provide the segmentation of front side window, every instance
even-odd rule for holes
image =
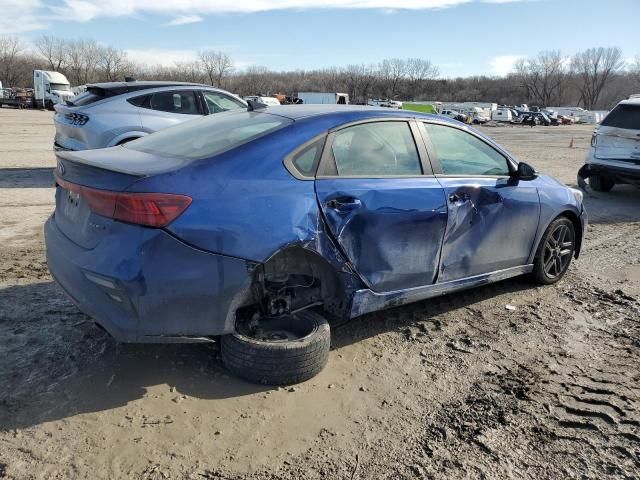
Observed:
[[[149,101],[149,108],[159,111],[181,114],[198,115],[200,114],[197,105],[195,93],[194,91],[172,91],[168,92],[160,92],[151,94]]]
[[[441,165],[442,170],[444,175],[495,176],[509,176],[510,172],[507,159],[493,148],[473,135],[460,129],[442,125],[425,123],[424,126]]]
[[[214,92],[203,91],[203,95],[208,108],[209,113],[213,114],[238,109],[246,109],[246,106],[241,102],[230,97],[229,96]]]
[[[393,121],[368,123],[346,128],[337,132],[332,145],[332,150],[335,167],[333,174],[341,176],[386,176],[409,175],[422,175],[422,170],[414,139],[408,123]]]

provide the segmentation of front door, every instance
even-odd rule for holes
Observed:
[[[319,204],[328,227],[344,253],[368,286],[374,291],[385,292],[432,284],[436,278],[442,241],[447,221],[447,208],[443,190],[431,171],[423,144],[414,140],[421,137],[417,127],[409,122],[388,120],[358,124],[336,131],[329,136],[315,185]]]
[[[424,129],[436,175],[445,192],[448,210],[448,222],[443,243],[438,283],[496,271],[526,264],[533,248],[540,216],[540,205],[537,189],[531,181],[517,181],[511,175],[513,167],[503,154],[479,137],[461,128],[433,123],[423,123]]]

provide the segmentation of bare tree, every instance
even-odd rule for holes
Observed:
[[[20,56],[24,49],[23,45],[19,38],[14,36],[0,36],[0,79],[3,83],[3,85],[10,86],[15,85],[19,77],[18,65],[20,58]]]
[[[375,67],[371,65],[348,65],[343,71],[349,96],[352,102],[359,102],[366,103],[369,92],[375,79]]]
[[[176,62],[175,66],[176,72],[181,80],[194,83],[202,83],[204,80],[206,75],[203,70],[201,62],[197,61],[190,61],[186,62]]]
[[[407,72],[407,61],[399,58],[393,58],[391,59],[386,59],[381,62],[378,69],[379,73],[378,78],[379,78],[386,96],[390,98],[395,98],[398,91],[398,87],[402,79],[406,78]]]
[[[225,53],[218,51],[207,50],[199,52],[199,59],[209,79],[209,83],[214,86],[221,87],[225,78],[233,71],[234,65],[233,60]]]
[[[563,100],[563,87],[567,73],[566,61],[561,52],[556,50],[542,52],[535,57],[528,59],[520,59],[515,65],[516,76],[527,93],[528,101],[532,101],[540,105],[548,106],[554,103],[561,104]]]
[[[598,102],[601,92],[612,75],[621,70],[624,65],[621,49],[616,47],[600,48],[592,48],[579,53],[574,56],[571,63],[571,68],[573,72],[580,80],[579,86],[580,96],[580,100],[586,109],[593,109]]]
[[[67,58],[67,41],[61,38],[44,35],[35,40],[34,44],[37,52],[45,58],[48,64],[47,68],[54,71],[58,71],[64,68]]]
[[[109,46],[107,47],[98,48],[99,60],[98,65],[102,74],[102,78],[108,81],[121,81],[132,71],[132,67],[128,59],[125,51]]]
[[[415,100],[419,92],[423,92],[427,81],[435,78],[439,73],[438,67],[428,60],[417,58],[409,58],[406,62],[406,67],[410,90],[411,98]]]
[[[640,82],[640,55],[639,55],[637,56],[636,56],[633,62],[630,67],[630,71],[631,73],[634,77],[636,81],[636,82]]]

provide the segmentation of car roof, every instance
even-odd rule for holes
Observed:
[[[331,116],[338,118],[378,118],[393,117],[434,119],[451,123],[456,123],[448,117],[409,110],[400,110],[381,107],[376,107],[365,105],[342,105],[334,104],[328,105],[324,104],[304,104],[302,105],[291,105],[269,106],[263,112],[276,115],[295,120],[307,119],[316,117]]]
[[[129,82],[110,82],[87,84],[87,89],[101,89],[109,92],[114,95],[155,88],[181,86],[196,86],[214,88],[209,85],[186,82],[151,81],[133,81]]]

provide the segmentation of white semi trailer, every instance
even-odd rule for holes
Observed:
[[[53,71],[34,70],[34,101],[36,107],[47,108],[53,110],[53,106],[58,103],[64,103],[74,96],[69,82],[65,76],[61,73]]]
[[[52,71],[34,70],[33,79],[33,88],[6,88],[2,89],[0,83],[0,107],[4,105],[20,108],[47,108],[53,111],[53,106],[58,103],[63,103],[75,96],[66,77],[61,73]]]
[[[339,93],[307,92],[298,92],[298,98],[302,100],[304,104],[349,104],[349,95],[345,93]]]

